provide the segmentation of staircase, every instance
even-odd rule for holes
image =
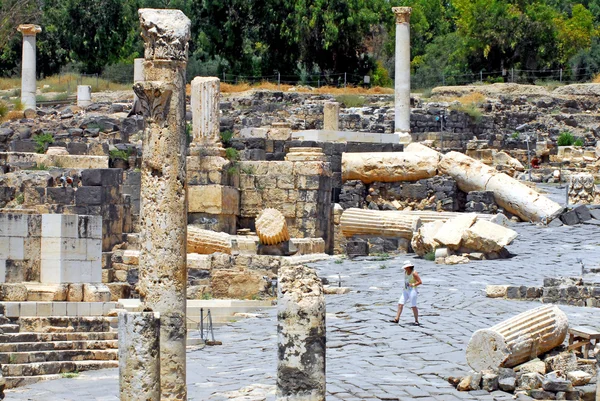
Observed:
[[[111,325],[115,318],[101,317],[81,317],[73,316],[8,318],[4,316],[4,307],[0,305],[0,331],[0,362],[7,389],[27,385],[43,380],[59,378],[68,373],[74,373],[89,370],[118,367],[118,347],[117,332]]]

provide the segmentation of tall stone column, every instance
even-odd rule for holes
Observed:
[[[195,77],[191,83],[191,101],[193,132],[193,137],[190,151],[190,155],[194,155],[202,149],[202,155],[218,155],[223,156],[226,154],[222,148],[220,136],[220,118],[219,113],[220,91],[220,80],[215,77]]]
[[[160,380],[160,344],[159,340],[160,328],[159,314],[152,312],[126,312],[119,314],[119,330],[118,334],[119,344],[119,369],[120,399],[124,401],[161,401]]]
[[[22,65],[21,88],[21,101],[24,105],[26,109],[36,109],[36,35],[43,30],[40,26],[32,24],[25,24],[20,26],[16,29],[23,34]]]
[[[301,265],[281,267],[279,274],[278,324],[278,358],[277,385],[277,401],[325,401],[326,393],[326,349],[325,342],[326,334],[325,319],[326,309],[322,283],[313,269]]]
[[[186,377],[186,295],[187,273],[186,264],[187,240],[185,100],[186,68],[191,22],[180,10],[139,9],[142,35],[145,42],[144,82],[134,83],[134,90],[138,97],[146,120],[146,128],[143,139],[143,157],[141,171],[141,208],[140,215],[141,237],[139,290],[143,305],[148,310],[160,313],[161,400],[187,400]]]
[[[400,143],[407,143],[411,142],[410,129],[410,76],[410,16],[412,9],[409,7],[394,7],[392,9],[396,18],[395,59],[395,132],[400,135]]]

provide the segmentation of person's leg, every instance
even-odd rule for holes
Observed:
[[[415,305],[415,307],[412,307],[413,315],[414,315],[415,323],[419,324],[418,315],[418,309]]]
[[[397,309],[397,314],[395,320],[398,321],[399,321],[403,308],[404,305],[399,303]]]
[[[398,301],[397,314],[395,318],[395,319],[391,321],[396,323],[399,321],[401,314],[403,310],[404,302],[409,301],[409,297],[408,295],[404,290],[402,294],[402,295]]]

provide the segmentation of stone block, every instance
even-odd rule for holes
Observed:
[[[580,223],[580,221],[579,217],[575,211],[573,210],[564,213],[560,216],[560,220],[566,225],[576,225]]]
[[[576,207],[572,210],[577,214],[577,216],[581,222],[590,220],[593,218],[588,208],[584,205],[581,205]]]
[[[41,233],[44,238],[78,238],[78,215],[54,214],[44,214],[42,217],[42,229]]]
[[[476,222],[476,215],[472,214],[468,214],[466,215],[460,216],[447,220],[435,235],[434,240],[450,249],[457,249],[460,247],[464,233],[468,229]]]
[[[27,301],[34,302],[32,301],[44,302],[65,301],[67,300],[68,286],[63,284],[54,284],[50,285],[38,284],[26,284],[27,290],[28,290]]]
[[[583,386],[588,384],[592,378],[592,375],[586,372],[582,371],[578,370],[580,371],[572,371],[567,373],[567,379],[571,382],[573,386]]]
[[[0,285],[0,300],[5,301],[12,301],[16,302],[21,301],[27,301],[27,289],[25,285],[20,283],[5,283]]]
[[[50,187],[46,189],[46,202],[51,204],[68,205],[73,203],[75,198],[75,192],[74,188],[68,187]]]
[[[85,302],[76,303],[76,316],[90,316],[91,311],[90,302],[83,301]]]
[[[486,296],[490,298],[503,298],[507,296],[507,292],[508,286],[506,285],[487,285],[486,288]]]
[[[51,316],[52,314],[52,302],[37,302],[36,316]]]
[[[82,186],[118,186],[122,184],[123,178],[123,174],[122,169],[86,169],[82,171],[81,178]]]
[[[347,242],[346,247],[346,252],[349,257],[364,256],[368,256],[369,252],[369,245],[367,241],[360,239],[352,239]]]
[[[20,316],[28,316],[32,317],[33,316],[37,316],[37,302],[24,302],[20,303]]]
[[[84,283],[83,286],[83,302],[111,302],[111,293],[109,289],[106,285],[99,283],[92,284]]]
[[[24,239],[21,237],[10,237],[9,240],[9,248],[8,259],[21,260],[25,259],[24,250]]]
[[[102,302],[91,302],[90,305],[90,315],[93,316],[102,316],[103,314],[103,307],[104,303]]]
[[[110,283],[106,285],[109,289],[111,294],[111,301],[116,302],[120,299],[126,299],[130,297],[131,290],[131,286],[127,283]]]
[[[68,286],[67,297],[67,301],[72,302],[79,302],[83,301],[83,284],[79,283],[70,283]]]
[[[218,269],[212,271],[211,282],[212,295],[217,298],[232,298],[236,299],[250,298],[266,291],[266,282],[263,278],[266,272],[250,270],[240,270]]]
[[[103,188],[96,186],[90,186],[88,187],[81,187],[76,190],[75,195],[75,204],[79,206],[98,205],[102,205],[103,199]]]
[[[0,237],[28,237],[28,223],[30,215],[13,213],[0,213]]]
[[[0,259],[4,260],[9,258],[9,237],[0,237]]]
[[[192,186],[188,187],[188,212],[192,213],[199,212],[212,214],[239,215],[240,195],[238,190],[234,188],[220,185],[206,185],[204,186]]]
[[[67,304],[66,302],[53,302],[52,305],[52,316],[67,316],[67,312],[66,308]]]

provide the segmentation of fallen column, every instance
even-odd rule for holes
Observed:
[[[119,328],[118,332],[119,350],[119,375],[120,399],[130,401],[161,401],[160,380],[160,321],[158,313],[150,312],[126,312],[119,314]]]
[[[434,177],[437,173],[439,158],[436,154],[423,152],[417,153],[393,152],[381,152],[377,153],[342,153],[342,181],[359,180],[364,183],[381,182],[414,181]]]
[[[352,208],[344,211],[341,216],[340,223],[342,234],[346,237],[351,237],[355,235],[375,236],[382,237],[404,238],[410,240],[421,225],[421,220],[415,216],[402,216],[394,213],[362,209]]]
[[[562,211],[562,207],[557,203],[538,193],[524,184],[474,159],[458,152],[450,152],[442,158],[439,164],[440,173],[449,175],[456,180],[458,186],[463,192],[480,191],[492,191],[497,204],[509,212],[525,221],[542,222],[547,222],[555,217]]]
[[[431,148],[421,144],[417,142],[413,142],[404,146],[404,152],[407,153],[425,153],[427,154],[436,156],[438,158],[438,162],[440,158],[441,160],[442,154],[434,149]]]
[[[277,379],[277,400],[294,401],[325,401],[326,393],[326,334],[325,317],[326,311],[324,294],[321,281],[313,269],[303,266],[281,266],[279,279],[278,318],[278,356]]]
[[[212,231],[198,228],[188,224],[187,231],[187,253],[210,254],[220,252],[220,253],[231,254],[232,252],[232,240],[230,235],[226,233]]]
[[[134,90],[139,99],[146,121],[146,128],[143,138],[144,152],[141,169],[141,203],[140,222],[141,232],[139,270],[139,291],[143,306],[148,310],[160,313],[160,352],[161,356],[160,377],[161,400],[187,400],[186,375],[186,335],[187,235],[186,170],[185,98],[187,52],[191,22],[180,10],[139,9],[139,14],[142,34],[145,44],[144,82],[134,83]]]
[[[566,315],[556,306],[547,305],[533,309],[513,317],[490,328],[477,330],[472,336],[467,346],[466,353],[466,358],[470,367],[477,371],[502,367],[509,368],[516,366],[549,351],[563,343],[568,331],[568,320]]]
[[[423,224],[436,221],[445,221],[466,214],[459,212],[447,212],[425,211],[410,211],[401,210],[397,211],[381,211],[383,212],[400,216],[408,216],[419,217]],[[499,215],[488,214],[484,214],[468,213],[474,215],[480,220],[492,221],[498,218]]]
[[[284,216],[276,209],[269,208],[262,210],[255,222],[256,229],[256,233],[261,243],[265,245],[275,245],[290,240],[287,224]]]

